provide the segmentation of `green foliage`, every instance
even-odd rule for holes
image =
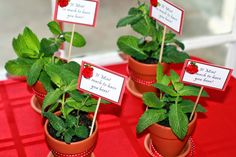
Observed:
[[[71,143],[73,138],[74,137],[78,137],[82,139],[87,138],[89,132],[88,128],[80,124],[80,112],[94,112],[98,101],[90,97],[92,96],[87,94],[82,94],[77,91],[77,83],[80,67],[79,63],[73,62],[61,64],[54,64],[50,63],[45,66],[45,72],[52,82],[57,88],[48,92],[44,99],[42,110],[44,116],[49,119],[49,122],[56,131],[57,136],[61,139],[67,143]],[[52,114],[56,108],[60,108],[61,116],[56,118],[54,116],[54,121],[50,120]],[[64,124],[64,130],[58,130],[56,129],[59,122],[61,125],[62,120]],[[53,126],[56,125],[56,127]]]
[[[47,24],[51,32],[55,35],[59,35],[63,32],[62,31],[58,23],[54,21],[52,21]]]
[[[145,111],[143,115],[140,118],[138,124],[136,128],[136,132],[139,133],[143,132],[146,128],[153,124],[163,120],[166,118],[166,111],[164,110],[158,110],[150,109],[146,111]]]
[[[76,32],[74,32],[74,36],[72,41],[72,45],[76,47],[81,47],[85,46],[86,42],[85,38],[80,34]],[[64,34],[63,32],[65,40],[70,43],[72,34],[71,32],[65,32]]]
[[[187,117],[183,112],[179,104],[171,104],[169,113],[168,118],[169,116],[169,123],[171,128],[178,138],[182,140],[186,135],[188,128],[188,119]]]
[[[8,61],[5,65],[5,69],[11,74],[15,75],[16,76],[25,76],[29,73],[30,69],[34,62],[33,60],[27,58],[23,58],[19,57],[19,58],[12,60]]]
[[[23,32],[13,39],[12,44],[14,50],[18,58],[13,60],[8,61],[5,66],[6,69],[10,74],[18,76],[27,76],[27,81],[30,86],[39,80],[42,80],[44,85],[53,85],[47,81],[48,78],[45,74],[46,68],[48,64],[56,64],[63,63],[57,60],[54,56],[55,52],[57,52],[63,42],[70,42],[71,32],[63,32],[60,27],[58,23],[54,21],[52,21],[47,24],[49,29],[52,33],[54,37],[52,38],[43,38],[39,40],[35,33],[29,28],[27,27],[24,28]],[[73,46],[79,47],[83,47],[86,42],[83,36],[76,32],[75,32],[73,40]],[[71,65],[68,65],[69,71],[76,72],[70,66],[74,65],[72,62]],[[50,91],[51,87],[45,89]],[[73,68],[75,69],[79,67],[79,66]],[[66,79],[67,81],[70,79]]]
[[[149,92],[148,93],[144,93],[144,94],[142,98],[144,103],[149,107],[156,108],[158,109],[163,107],[164,103],[160,101],[160,100],[156,95],[155,93]]]
[[[158,63],[163,33],[163,28],[161,25],[157,24],[155,20],[150,16],[150,12],[149,8],[150,8],[147,4],[143,3],[136,7],[132,7],[129,11],[127,16],[120,19],[116,26],[118,28],[130,25],[133,30],[141,36],[141,41],[136,37],[129,35],[125,35],[118,38],[117,44],[118,48],[123,52],[131,56],[140,62],[144,62],[148,59],[156,60]],[[175,34],[171,32],[167,32],[166,34],[164,46],[163,58],[162,62],[169,63],[179,63],[184,62],[185,59],[189,58],[189,55],[183,51],[185,47],[183,43],[176,39],[175,38]]]
[[[185,86],[181,81],[180,83],[180,78],[178,74],[172,70],[170,73],[170,76],[164,75],[163,68],[159,62],[157,68],[157,74],[156,81],[159,82],[152,85],[161,91],[158,98],[157,93],[148,92],[143,94],[143,99],[144,103],[148,108],[139,120],[136,129],[136,133],[140,133],[151,125],[155,123],[159,123],[163,124],[162,122],[163,120],[169,123],[165,126],[170,126],[173,132],[178,138],[182,140],[186,135],[188,128],[188,123],[189,123],[188,119],[187,114],[191,113],[194,107],[195,103],[187,99],[187,96],[197,96],[200,90],[198,87],[190,86]],[[206,111],[199,103],[195,111],[196,112],[206,112]],[[204,90],[201,96],[208,96]]]
[[[44,54],[46,56],[52,56],[59,48],[62,42],[61,40],[48,39],[44,38],[41,40],[40,46],[41,46],[40,52]]]
[[[63,32],[57,22],[53,21],[48,23],[48,28],[54,37],[50,38],[42,38],[40,41],[34,32],[30,28],[26,27],[24,28],[23,32],[13,39],[12,45],[17,57],[16,59],[8,61],[5,65],[6,70],[13,75],[22,76],[26,76],[28,85],[32,86],[39,80],[43,85],[47,91],[47,95],[45,96],[42,108],[42,115],[49,119],[49,123],[56,132],[56,136],[67,143],[71,143],[73,138],[76,137],[83,139],[88,137],[89,130],[82,124],[80,124],[80,112],[84,111],[89,112],[93,112],[96,107],[97,101],[87,94],[81,94],[76,90],[78,77],[80,69],[80,65],[75,62],[69,62],[63,61],[54,56],[61,46],[62,42],[70,42],[72,34],[71,32]],[[76,47],[83,47],[86,43],[85,38],[77,32],[75,32],[74,37],[71,44]],[[52,113],[60,107],[61,116],[57,116]]]
[[[30,70],[27,76],[27,82],[31,87],[34,83],[35,84],[39,77],[42,69],[43,69],[44,61],[41,59],[38,60],[34,63],[30,69]]]
[[[138,45],[138,38],[137,38],[133,36],[122,36],[118,39],[117,44],[121,50],[122,50],[128,54],[132,56],[135,56],[135,58],[140,60],[145,59],[149,56],[141,50]]]
[[[89,135],[89,131],[87,127],[79,123],[79,117],[80,116],[76,117],[72,115],[69,115],[66,119],[62,117],[57,116],[54,114],[50,112],[45,112],[44,115],[49,121],[50,125],[57,131],[56,136],[63,140],[64,141],[69,144],[70,143],[72,142],[72,138],[75,136],[80,137],[78,138],[84,139],[88,137]]]

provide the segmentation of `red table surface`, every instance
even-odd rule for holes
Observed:
[[[40,115],[33,110],[30,104],[30,100],[33,94],[24,81],[16,80],[0,81],[0,157],[47,157],[49,150],[45,141],[41,115]],[[199,115],[196,129],[193,136],[195,147],[194,157],[229,157],[236,156],[236,108],[235,110],[236,100],[235,98],[236,94],[236,79],[232,77],[225,92],[213,90],[207,90],[211,98],[201,98],[200,102],[209,111],[204,115]],[[137,136],[135,132],[135,128],[139,117],[143,113],[144,107],[141,100],[130,94],[126,89],[121,108],[114,105],[101,106],[98,117],[99,127],[99,138],[94,152],[96,157],[148,157],[143,145],[145,134]],[[127,64],[121,64],[108,66],[106,67],[122,74],[127,75],[126,68]],[[172,65],[173,68],[180,72],[182,65]]]

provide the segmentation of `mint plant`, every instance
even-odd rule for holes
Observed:
[[[52,21],[48,23],[49,29],[54,37],[48,38],[43,38],[39,40],[35,33],[29,28],[25,26],[23,33],[18,35],[17,37],[13,39],[12,44],[17,57],[16,59],[10,60],[5,64],[5,68],[7,71],[9,73],[16,76],[26,76],[27,80],[27,83],[31,86],[39,80],[42,82],[47,91],[49,91],[52,89],[49,81],[50,81],[49,77],[45,71],[45,66],[49,63],[61,64],[64,62],[54,56],[54,53],[58,51],[60,47],[63,42],[70,42],[71,38],[71,32],[65,32],[61,30],[59,25],[56,21]],[[73,40],[72,45],[76,47],[83,47],[86,43],[86,42],[83,36],[77,32],[75,32]]]
[[[158,123],[165,126],[170,127],[173,132],[178,138],[182,140],[186,136],[188,128],[188,124],[189,122],[188,117],[192,111],[195,103],[186,97],[190,96],[198,96],[200,88],[193,86],[186,86],[181,82],[178,74],[171,69],[170,76],[164,75],[163,71],[163,67],[158,63],[157,73],[157,77],[156,79],[158,83],[153,84],[153,86],[160,90],[159,96],[152,92],[144,93],[142,98],[144,103],[148,108],[140,118],[137,125],[136,130],[137,133],[141,133],[152,124]],[[207,112],[199,103],[195,112]],[[201,96],[208,96],[204,90]]]
[[[87,117],[87,112],[94,112],[96,108],[97,100],[91,97],[91,95],[85,94],[80,93],[77,89],[77,81],[80,69],[80,65],[75,62],[71,62],[64,64],[54,64],[50,63],[45,66],[45,71],[52,81],[56,86],[56,88],[47,93],[44,100],[42,108],[42,114],[49,120],[49,124],[51,127],[48,126],[49,133],[51,133],[51,136],[67,143],[73,142],[87,138],[89,134],[89,126],[91,125],[91,121]],[[53,112],[59,110],[62,115],[56,116]]]
[[[127,16],[119,20],[116,27],[118,28],[130,25],[135,32],[139,34],[139,37],[134,36],[130,35],[125,35],[118,38],[117,44],[120,50],[125,53],[131,56],[135,59],[141,62],[146,63],[158,63],[161,46],[163,33],[163,28],[161,25],[157,24],[155,20],[148,15],[150,14],[149,5],[142,3],[138,0],[138,6],[130,8]],[[177,63],[184,62],[185,59],[189,58],[189,55],[185,52],[183,52],[184,48],[185,48],[184,44],[175,38],[175,34],[171,32],[167,32],[166,35],[163,54],[163,62],[168,63]]]

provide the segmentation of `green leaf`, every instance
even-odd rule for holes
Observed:
[[[82,126],[84,125],[77,127],[75,128],[75,132],[76,136],[77,136],[84,139],[88,137],[89,135],[89,131],[86,126]]]
[[[71,91],[72,91],[76,90],[77,86],[77,81],[79,80],[72,80],[69,85],[66,86],[65,89],[66,92]]]
[[[127,25],[136,23],[136,22],[142,18],[142,16],[140,15],[132,16],[134,15],[131,15],[127,16],[119,20],[116,26],[116,28],[122,27]]]
[[[47,64],[45,67],[45,69],[47,73],[50,77],[53,82],[59,87],[63,86],[64,85],[69,85],[73,80],[77,80],[78,79],[78,75],[75,74],[69,70],[66,69],[63,65],[51,64]]]
[[[183,50],[185,49],[185,45],[183,43],[176,39],[175,38],[173,42]]]
[[[70,143],[71,143],[72,138],[75,134],[75,130],[71,128],[69,128],[69,129],[65,131],[64,136],[64,141],[69,144]]]
[[[189,58],[189,55],[187,53],[183,52],[179,52],[176,47],[176,46],[171,45],[167,45],[164,47],[163,58],[163,62],[168,63],[181,63],[185,61],[185,60]]]
[[[122,36],[118,39],[117,44],[120,50],[127,54],[132,56],[133,57],[137,59],[142,60],[146,59],[149,56],[143,52],[138,46],[138,40],[139,42],[138,38],[137,38],[133,36]]]
[[[19,57],[30,58],[38,58],[38,51],[36,51],[32,49],[29,48],[26,43],[25,38],[27,37],[22,36],[24,35],[19,34],[16,40],[15,37],[12,42],[13,47],[16,53]],[[29,44],[32,42],[27,43]]]
[[[55,89],[53,87],[52,85],[50,77],[49,77],[45,71],[42,71],[40,75],[39,80],[43,85],[45,88],[47,92],[49,92]]]
[[[36,35],[32,32],[30,28],[26,27],[24,28],[23,37],[28,48],[32,50],[36,53],[40,53],[39,52],[40,47],[39,40]]]
[[[142,98],[144,102],[145,105],[149,107],[154,108],[160,109],[161,108],[164,106],[164,103],[160,101],[160,99],[155,95],[157,94],[150,92],[146,92],[148,93],[144,93]]]
[[[77,109],[78,109],[85,112],[94,112],[96,109],[96,102],[92,100],[88,100],[86,103],[86,105],[80,102],[78,102],[71,98],[69,98],[66,100],[66,104],[71,107]]]
[[[140,18],[138,21],[135,21],[137,22],[131,25],[131,26],[135,32],[136,32],[144,36],[148,36],[150,31],[150,25],[149,21],[147,21],[145,17]]]
[[[23,57],[21,51],[23,45],[21,45],[19,39],[13,38],[12,43],[13,48],[15,52],[18,57]]]
[[[194,107],[195,103],[190,100],[183,100],[180,104],[181,108],[184,113],[191,113]],[[202,106],[199,104],[198,104],[196,109],[195,112],[204,112],[205,114],[206,110],[203,106]]]
[[[170,77],[175,90],[178,92],[179,90],[183,89],[184,85],[183,83],[179,82],[180,78],[179,76],[175,71],[171,70],[170,73],[171,73]]]
[[[63,91],[62,91],[58,88],[55,90],[47,93],[47,94],[44,99],[42,107],[42,112],[44,112],[47,107],[52,104],[56,102],[63,93]]]
[[[47,24],[51,32],[55,35],[59,35],[63,32],[62,31],[58,23],[54,21],[52,21]]]
[[[153,86],[159,89],[163,92],[172,96],[177,96],[178,94],[172,89],[168,86],[158,83],[154,83],[156,84],[153,84]]]
[[[143,12],[138,9],[133,7],[131,8],[130,9],[128,13],[128,15],[134,15],[141,14]]]
[[[34,62],[34,60],[25,58],[16,58],[18,59],[10,60],[5,64],[5,68],[7,71],[9,73],[13,75],[20,76],[26,76],[29,72],[31,67]]]
[[[56,42],[54,39],[54,41],[49,39],[43,38],[40,43],[40,52],[44,53],[46,56],[53,56],[54,53],[59,50],[61,44],[60,42]]]
[[[51,124],[54,129],[60,132],[63,132],[64,131],[66,126],[65,125],[64,121],[62,119],[50,112],[44,112],[43,115],[48,119],[50,124]]]
[[[165,42],[168,41],[172,40],[176,35],[175,34],[170,32],[171,33],[166,33],[165,40]]]
[[[186,115],[185,115],[181,109],[182,108],[178,105],[180,104],[172,104],[170,108],[169,115],[169,123],[171,127],[172,130],[177,137],[182,140],[186,136],[188,128],[188,119]]]
[[[179,76],[175,71],[171,70],[170,73],[171,74],[170,77],[172,82],[179,82],[180,78]]]
[[[182,101],[182,97],[178,97],[174,96],[173,97],[169,95],[165,94],[162,101],[164,102],[171,103],[175,103],[177,100],[178,103]]]
[[[163,120],[167,118],[166,115],[166,111],[164,110],[160,110],[148,109],[148,110],[144,112],[144,113],[140,118],[136,127],[136,131],[138,134],[142,132],[151,125],[158,122]]]
[[[80,34],[78,32],[74,32],[74,37],[73,38],[72,45],[76,47],[81,47],[85,46],[86,42],[85,38]],[[64,32],[64,37],[67,42],[70,43],[71,41],[72,32]]]
[[[72,128],[72,127],[77,125],[77,118],[75,116],[69,115],[68,115],[65,121],[65,122],[67,126],[67,127]]]
[[[156,82],[158,82],[159,83],[162,79],[164,74],[163,71],[163,67],[160,62],[159,64],[158,62],[157,66],[157,70],[156,74],[157,72],[156,78]]]
[[[51,112],[54,113],[56,109],[57,109],[60,104],[58,101],[57,103],[51,104],[47,112]]]
[[[82,102],[84,100],[84,96],[81,94],[80,94],[78,90],[72,90],[74,91],[70,91],[68,92],[71,98],[72,97],[75,101],[79,102]]]
[[[149,42],[148,42],[142,47],[143,51],[148,51],[148,52],[152,51],[156,51],[157,50],[159,45],[158,44],[157,42],[153,41]]]
[[[168,86],[170,82],[170,78],[166,75],[164,75],[162,79],[159,83],[163,85]]]
[[[198,96],[200,89],[199,87],[191,86],[185,86],[179,91],[177,92],[181,95],[179,96]],[[206,97],[208,97],[208,94],[203,90],[202,94],[201,95],[201,96]]]
[[[79,75],[80,70],[80,66],[77,62],[73,61],[68,62],[70,63],[63,64],[64,68],[66,68],[66,69],[71,71],[72,72],[76,75]]]
[[[44,61],[41,59],[40,59],[36,61],[32,66],[28,74],[27,81],[27,83],[31,86],[36,83],[36,82],[39,78],[41,71],[42,70],[44,65]]]
[[[67,119],[67,118],[69,115],[69,114],[75,109],[71,107],[66,104],[65,104],[64,108],[61,108],[61,111],[64,118]]]
[[[77,109],[79,109],[81,105],[80,106],[81,102],[78,102],[73,99],[74,98],[68,97],[70,98],[67,98],[65,103],[67,103],[65,104],[72,108]]]

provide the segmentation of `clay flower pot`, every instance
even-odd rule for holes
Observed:
[[[137,61],[133,58],[129,56],[128,61],[128,68],[130,77],[133,81],[136,88],[140,93],[149,92],[155,92],[158,90],[154,87],[152,86],[150,86],[156,82],[156,78],[157,64],[145,64]],[[162,63],[164,73],[166,73],[168,69],[169,66],[170,65],[166,63]]]
[[[52,137],[48,132],[47,128],[48,124],[48,120],[47,120],[44,126],[45,133],[46,137],[46,141],[54,157],[65,157],[69,156],[78,157],[91,157],[91,155],[95,147],[97,141],[98,135],[98,124],[96,121],[96,126],[95,130],[91,136],[90,136],[86,139],[82,141],[74,142],[70,144],[65,144],[67,143],[58,140]]]
[[[152,141],[154,147],[162,156],[167,157],[175,157],[179,155],[184,148],[189,138],[192,134],[196,126],[197,116],[196,112],[193,119],[189,124],[188,127],[188,131],[186,136],[183,140],[179,140],[175,134],[174,136],[174,134],[169,127],[166,127],[158,124],[154,124],[149,127],[148,130],[150,134],[150,137]]]
[[[38,103],[42,106],[45,95],[46,97],[47,92],[43,85],[40,81],[37,81],[32,87],[32,89],[36,97]]]

